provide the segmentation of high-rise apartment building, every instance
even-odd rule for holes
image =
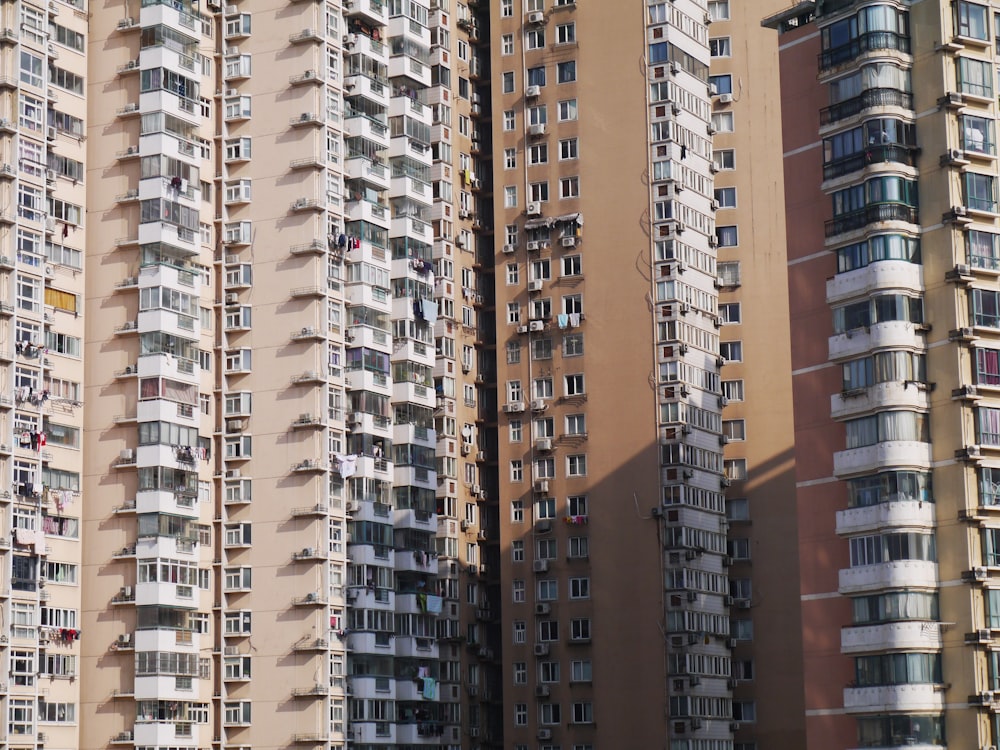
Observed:
[[[580,4],[567,0],[287,0],[115,0],[107,5],[19,0],[3,5],[0,39],[0,238],[0,466],[0,542],[2,610],[0,712],[11,747],[156,748],[529,748],[669,747],[673,750],[734,750],[804,746],[796,534],[815,514],[795,514],[784,238],[776,50],[761,13],[723,0]]]
[[[1000,678],[995,648],[1000,600],[996,579],[996,451],[997,319],[998,218],[996,160],[996,13],[980,3],[829,2],[798,4],[765,22],[779,31],[781,69],[799,520],[799,533],[808,747],[815,748],[912,746],[995,747],[999,740],[995,698]]]
[[[0,696],[4,742],[12,746],[75,746],[79,715],[82,638],[80,613],[83,408],[84,267],[87,151],[85,141],[88,118],[84,90],[87,59],[87,19],[83,3],[5,3],[0,10],[0,295],[0,561],[0,605],[2,611]]]
[[[498,370],[504,679],[508,748],[670,747],[679,750],[803,745],[801,701],[795,551],[784,542],[795,530],[787,341],[783,220],[766,207],[781,205],[780,130],[767,120],[777,96],[776,53],[755,9],[680,1],[638,5],[502,2],[492,8]]]

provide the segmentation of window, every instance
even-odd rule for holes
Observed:
[[[518,459],[510,461],[510,476],[512,482],[519,482],[523,481],[523,462]]]
[[[504,34],[501,38],[501,48],[503,56],[509,56],[514,54],[514,38],[513,34]]]
[[[744,700],[734,700],[732,705],[733,711],[733,719],[737,722],[756,722],[756,707],[754,701]]]
[[[503,72],[501,77],[502,83],[502,92],[506,94],[513,93],[515,90],[515,81],[514,72],[507,71],[509,72]]]
[[[557,556],[557,547],[556,540],[552,539],[539,539],[536,543],[536,548],[537,558],[541,560],[554,560]]]
[[[543,725],[555,725],[561,723],[561,709],[560,704],[554,703],[541,703],[539,706],[539,722]]]
[[[959,56],[957,69],[959,90],[963,93],[984,98],[991,98],[993,90],[992,75],[993,77],[992,63]]]
[[[726,261],[717,264],[717,271],[721,285],[724,287],[732,287],[741,285],[741,269],[739,261]]]
[[[548,163],[548,145],[544,143],[541,144],[535,144],[530,146],[528,152],[528,163],[531,165],[536,165]]]
[[[742,441],[746,439],[745,420],[741,419],[735,419],[733,420],[723,420],[722,425],[723,435],[730,441]]]
[[[736,458],[732,459],[725,459],[723,463],[724,476],[731,481],[743,481],[747,479],[747,460],[744,458]]]
[[[581,373],[564,376],[564,391],[566,396],[575,396],[585,394],[585,390],[584,375]]]
[[[557,82],[561,84],[576,81],[577,74],[576,67],[576,61],[571,60],[557,63]]]
[[[573,708],[572,722],[578,724],[588,724],[593,723],[593,707],[591,702],[574,702]]]
[[[554,497],[544,497],[539,499],[535,503],[535,513],[536,519],[544,520],[545,519],[554,519],[556,516],[556,502]]]
[[[733,132],[734,128],[734,116],[732,112],[714,112],[711,118],[711,126],[716,132],[720,133]]]
[[[524,542],[521,540],[515,540],[511,542],[512,562],[524,562],[525,557],[524,546]]]
[[[526,625],[524,621],[513,621],[513,642],[517,644],[526,643]]]
[[[968,208],[974,210],[993,212],[997,212],[996,180],[995,176],[971,172],[964,173],[965,203]]]
[[[556,44],[570,44],[576,42],[575,23],[570,23],[566,24],[561,24],[556,26]]]
[[[570,586],[570,599],[586,599],[590,598],[590,583],[589,578],[571,578],[569,582]]]
[[[720,354],[722,358],[728,362],[738,362],[742,361],[742,341],[731,341],[729,342],[720,342]]]
[[[985,41],[989,40],[988,13],[988,7],[960,0],[954,4],[956,33],[960,36]]]
[[[513,17],[513,0],[501,0],[500,7],[500,17]],[[525,720],[526,723],[526,717]]]
[[[545,44],[545,30],[543,26],[542,28],[535,28],[527,30],[525,34],[525,46],[527,50],[532,50],[544,48]]]
[[[576,660],[571,662],[571,682],[592,682],[592,664],[590,660]]]
[[[584,414],[572,414],[566,416],[565,420],[566,430],[566,434],[571,435],[586,435],[586,420]]]
[[[709,39],[709,46],[711,57],[731,57],[731,41],[729,37],[720,37],[720,38]]]
[[[520,323],[520,303],[516,302],[509,302],[507,305],[507,323],[510,325],[516,325]]]
[[[571,477],[576,477],[585,476],[587,472],[587,458],[585,454],[571,455],[567,457],[567,475]]]
[[[723,323],[730,324],[741,323],[741,307],[740,303],[723,303],[719,305],[719,314]]]
[[[576,618],[571,621],[570,637],[572,641],[589,641],[591,638],[591,622],[589,618]]]
[[[529,200],[532,202],[546,202],[549,198],[549,185],[547,181],[529,183]]]
[[[973,115],[960,115],[960,132],[963,150],[986,154],[991,154],[995,153],[994,133],[994,120]]]
[[[578,120],[577,99],[570,99],[568,100],[563,100],[558,102],[558,120],[561,122]]]
[[[521,703],[514,704],[514,726],[527,726],[527,704]]]
[[[575,176],[561,178],[559,182],[559,195],[560,199],[579,198],[579,177]]]
[[[505,110],[503,113],[503,130],[507,132],[513,131],[516,126],[516,116],[514,110]]]
[[[546,74],[544,66],[539,66],[535,67],[527,68],[527,86],[539,86],[541,87],[546,85]]]
[[[584,338],[582,333],[564,334],[563,341],[563,357],[580,356],[584,354]]]
[[[714,192],[714,196],[719,208],[736,208],[736,187],[727,187],[725,188],[717,188]]]
[[[528,124],[532,125],[545,124],[547,123],[547,110],[544,104],[528,107],[527,112]]]
[[[504,204],[505,208],[517,208],[517,186],[504,186]]]
[[[522,500],[518,499],[511,501],[511,519],[512,523],[524,523],[524,505]]]
[[[526,590],[525,581],[521,579],[513,580],[512,590],[513,594],[513,603],[522,603],[526,601]]]
[[[730,16],[729,0],[709,0],[708,5],[708,16],[713,21],[719,21],[728,20]]]
[[[729,225],[725,226],[716,226],[716,235],[719,247],[730,247],[738,245],[738,230],[736,225]]]
[[[558,598],[558,581],[554,579],[545,579],[537,581],[537,598],[541,601],[556,601]]]
[[[732,74],[709,75],[709,84],[713,95],[724,94],[732,94]]]
[[[559,140],[559,159],[563,160],[578,159],[578,140],[574,138]]]
[[[20,79],[22,83],[39,88],[43,87],[42,66],[42,62],[41,58],[26,51],[22,51],[20,57]]]
[[[568,541],[568,557],[571,559],[585,559],[589,557],[589,541],[588,537],[570,537]]]
[[[504,169],[515,169],[517,165],[516,153],[516,149],[512,148],[504,149]]]

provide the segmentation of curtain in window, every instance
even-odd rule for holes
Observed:
[[[989,445],[1000,446],[1000,409],[980,407],[976,409],[977,414],[978,442],[982,444]]]

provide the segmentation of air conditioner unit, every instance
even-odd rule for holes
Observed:
[[[502,410],[506,413],[520,413],[524,411],[524,403],[520,401],[516,402],[512,402],[503,406]]]
[[[534,332],[543,331],[544,329],[544,321],[530,321],[529,326],[529,330]]]
[[[516,332],[519,334],[525,334],[529,332],[529,328],[528,325],[521,325],[516,327]]]
[[[228,96],[237,96],[240,94],[239,93],[238,89],[234,88],[227,88],[225,91],[225,95]]]
[[[540,250],[541,246],[541,242],[537,241],[528,241],[526,244],[526,249],[530,252],[534,252]]]
[[[724,93],[718,96],[718,101],[724,104],[728,104],[733,102],[733,95],[729,93]]]
[[[535,697],[546,697],[550,696],[550,686],[546,685],[537,685],[535,691]]]
[[[541,136],[545,134],[546,130],[546,125],[543,123],[537,123],[529,126],[529,136]]]
[[[530,404],[531,411],[546,411],[548,404],[544,399],[533,399]]]
[[[552,451],[552,438],[541,438],[536,441],[535,446],[538,451]]]
[[[478,462],[482,462],[486,461],[487,456],[485,451],[478,451],[476,454],[476,459]]]
[[[550,647],[548,643],[536,643],[534,646],[534,655],[542,657],[549,655],[550,651]]]
[[[502,251],[505,254],[513,254],[516,250],[516,245],[508,244],[503,246]]]
[[[543,286],[543,282],[540,280],[532,280],[528,282],[528,292],[538,292],[542,291]]]
[[[536,493],[545,494],[549,492],[549,482],[546,480],[536,480],[534,484],[534,490]]]
[[[241,478],[241,469],[230,469],[225,472],[225,478]]]
[[[57,137],[57,129],[53,126],[49,126],[47,129],[47,140],[54,141]]]
[[[539,729],[537,733],[537,738],[544,741],[551,740],[552,736],[552,729]]]
[[[578,240],[575,236],[570,236],[568,237],[563,237],[561,240],[561,247],[576,247]]]
[[[543,573],[548,572],[549,565],[547,560],[535,560],[533,563],[533,572],[538,573]]]
[[[525,94],[526,98],[537,98],[541,93],[541,87],[537,85],[531,85],[525,88]]]
[[[130,461],[134,460],[135,454],[133,449],[124,449],[120,451],[120,460],[125,461]]]
[[[550,614],[551,610],[551,605],[547,603],[537,603],[535,606],[535,614],[541,616]]]
[[[132,639],[131,634],[122,634],[118,636],[117,642],[119,646],[126,646],[130,644]]]
[[[239,298],[237,293],[227,293],[225,296],[225,304],[234,304],[238,303]]]
[[[526,215],[530,217],[536,217],[541,215],[542,211],[542,206],[540,202],[528,202],[526,209]]]
[[[232,433],[233,432],[238,432],[242,430],[242,420],[226,420],[226,432]]]
[[[238,47],[234,46],[230,46],[225,49],[225,55],[232,56],[239,55],[240,51]]]
[[[527,14],[526,18],[528,24],[539,24],[545,22],[545,17],[544,12],[540,11],[532,11]]]
[[[470,215],[469,211],[464,209],[460,209],[458,212],[458,215],[460,219],[468,219]]]

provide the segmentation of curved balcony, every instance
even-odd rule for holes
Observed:
[[[923,589],[932,589],[938,586],[938,564],[933,562],[913,560],[882,563],[839,570],[839,593],[846,595],[892,589],[906,588]]]
[[[936,516],[934,503],[924,502],[915,499],[883,503],[870,506],[851,508],[836,512],[836,534],[846,536],[888,527],[923,528],[928,529],[933,528]]]
[[[868,146],[865,150],[824,164],[823,180],[831,180],[858,171],[872,164],[882,164],[889,163],[912,167],[916,166],[916,150],[909,146],[890,144]]]
[[[903,260],[879,260],[871,263],[863,267],[835,275],[827,280],[826,289],[827,303],[832,304],[852,298],[867,296],[873,291],[890,289],[910,291],[920,293],[924,291],[923,272],[922,265]]]
[[[932,650],[942,648],[941,628],[939,623],[926,621],[908,621],[844,627],[841,632],[841,651],[845,654],[851,654],[906,649]]]
[[[892,441],[876,443],[872,445],[835,452],[833,458],[835,476],[840,477],[872,472],[880,468],[893,467],[930,468],[932,459],[931,444],[917,441]]]
[[[896,685],[865,687],[849,687],[844,689],[844,706],[847,711],[853,713],[875,713],[905,711],[941,711],[944,707],[944,694],[941,686],[933,684],[915,684],[913,685]]]
[[[924,348],[923,329],[918,325],[905,321],[889,321],[862,328],[856,329],[829,337],[829,359],[836,361],[855,357],[868,351],[889,348],[920,350]]]
[[[875,203],[858,210],[837,216],[825,222],[825,237],[830,238],[845,233],[861,229],[871,224],[894,221],[915,224],[919,223],[918,212],[917,208],[900,203]]]
[[[824,108],[820,110],[820,125],[828,125],[858,115],[870,109],[886,107],[895,107],[913,111],[913,99],[912,94],[897,89],[885,88],[874,88],[866,90],[860,95]]]
[[[836,420],[857,416],[878,408],[899,407],[921,410],[928,409],[931,404],[926,384],[910,381],[895,381],[875,384],[869,387],[850,390],[831,395],[831,417]]]
[[[891,31],[872,31],[861,35],[847,43],[821,52],[818,56],[818,65],[820,74],[838,66],[853,62],[867,52],[881,52],[894,51],[906,54],[910,53],[910,37]]]

